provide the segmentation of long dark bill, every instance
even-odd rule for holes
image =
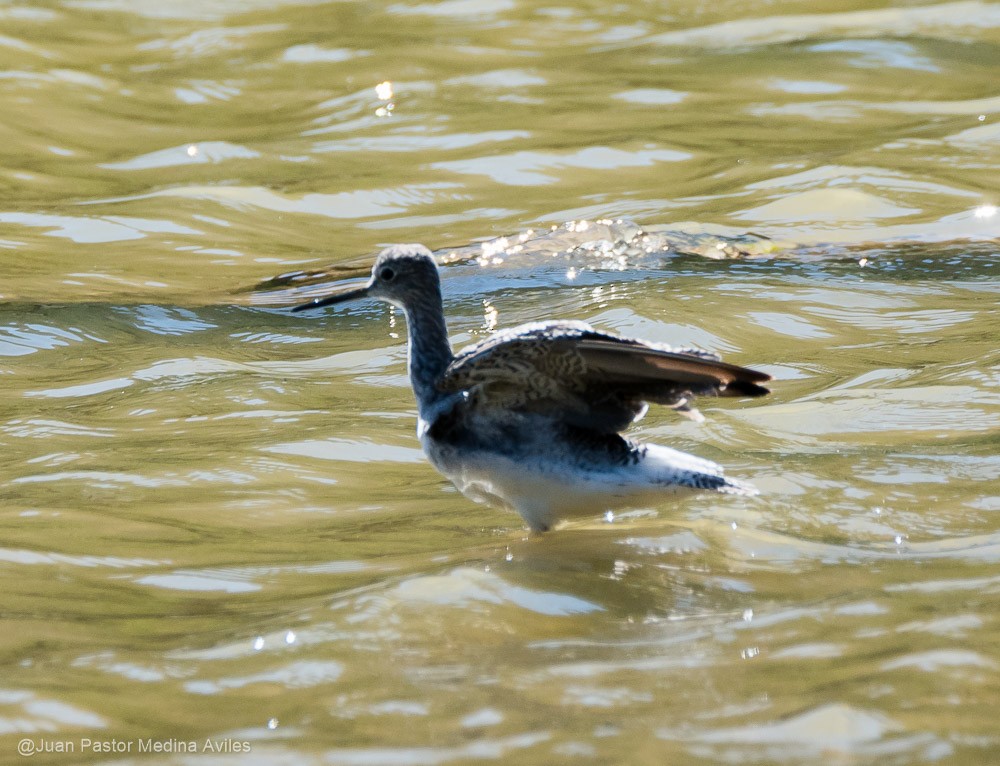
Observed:
[[[328,306],[359,299],[367,296],[371,287],[370,283],[360,288],[351,288],[336,292],[330,295],[314,299],[306,303],[293,307],[291,311],[296,312]]]

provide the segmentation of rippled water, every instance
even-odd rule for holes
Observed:
[[[0,576],[0,762],[22,762],[17,747],[76,750],[34,760],[187,763],[192,740],[206,763],[447,764],[505,759],[519,763],[996,762],[1000,697],[1000,354],[1000,214],[1000,5],[993,3],[659,3],[553,5],[526,0],[451,0],[386,4],[72,0],[0,7],[0,357]],[[599,216],[635,221],[653,231],[760,235],[774,242],[744,258],[718,260],[681,248],[609,260],[600,242],[564,254],[534,250],[500,262],[471,258],[442,269],[451,330],[460,346],[501,327],[546,316],[579,319],[662,342],[699,345],[775,374],[774,396],[751,402],[702,402],[702,425],[652,410],[635,434],[716,460],[763,491],[758,498],[702,497],[528,537],[516,516],[470,504],[435,474],[418,449],[400,316],[366,303],[313,317],[248,304],[240,290],[278,274],[359,261],[386,242],[421,241],[438,250]]]

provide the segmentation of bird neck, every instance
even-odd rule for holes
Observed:
[[[408,372],[421,416],[428,412],[445,396],[435,385],[453,359],[453,355],[443,311],[442,299],[438,288],[436,295],[425,295],[419,304],[406,307],[409,339],[408,350]]]

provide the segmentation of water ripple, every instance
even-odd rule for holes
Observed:
[[[692,158],[689,153],[670,149],[645,149],[634,151],[598,146],[584,148],[570,154],[558,154],[527,151],[498,156],[486,156],[468,159],[437,162],[431,167],[462,174],[487,176],[498,183],[516,186],[547,185],[557,179],[541,171],[545,170],[576,169],[608,170],[635,167],[647,167],[660,162],[678,162]]]
[[[667,46],[695,46],[713,49],[729,49],[752,45],[770,45],[806,40],[814,37],[839,35],[865,37],[920,35],[945,38],[963,31],[1000,27],[1000,8],[994,3],[985,3],[978,0],[961,0],[957,2],[905,8],[890,8],[834,13],[820,13],[805,15],[774,15],[758,18],[747,18],[706,26],[668,32],[653,37],[652,42]]]

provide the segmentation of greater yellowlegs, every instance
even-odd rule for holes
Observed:
[[[603,332],[579,321],[533,322],[509,329],[454,354],[448,337],[437,265],[430,251],[421,245],[396,245],[380,252],[367,285],[340,290],[294,308],[295,312],[368,297],[390,302],[405,311],[409,334],[408,369],[418,408],[418,436],[431,463],[471,500],[515,509],[534,531],[546,531],[561,518],[606,512],[655,500],[663,496],[705,490],[741,495],[757,494],[751,485],[725,477],[719,465],[663,446],[633,442],[618,433],[644,414],[650,402],[665,405],[700,420],[689,401],[695,394],[754,397],[769,393],[761,384],[771,378],[765,373],[725,363],[713,353],[690,349],[678,349]]]

